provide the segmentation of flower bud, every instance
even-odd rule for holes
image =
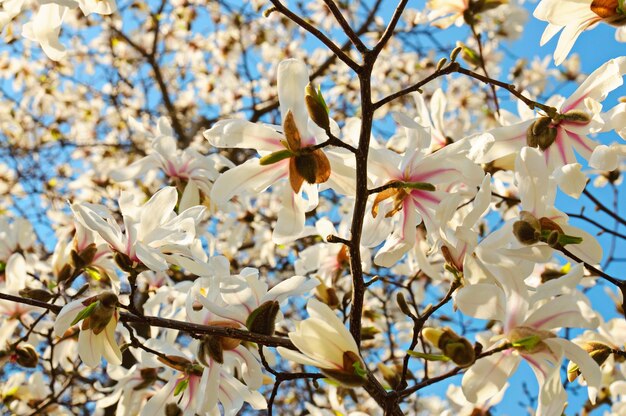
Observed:
[[[73,272],[73,267],[69,264],[65,264],[61,269],[58,274],[57,277],[57,281],[59,282],[63,282],[69,279],[71,276]]]
[[[561,116],[563,120],[583,125],[588,124],[591,120],[589,114],[581,110],[573,109],[568,111]]]
[[[525,245],[531,245],[538,242],[541,237],[541,233],[539,228],[537,228],[533,222],[522,220],[518,220],[513,225],[513,233],[519,242]]]
[[[401,292],[397,292],[396,297],[396,301],[401,311],[406,315],[410,317],[414,317],[407,303],[403,293]]]
[[[182,372],[186,372],[189,367],[193,364],[190,360],[185,357],[173,355],[165,355],[165,358],[161,357],[157,358],[160,362],[178,371]]]
[[[458,335],[449,328],[445,328],[441,329],[437,328],[424,328],[422,334],[429,342],[441,350],[445,356],[449,358],[460,367],[467,367],[474,363],[476,356],[475,351],[471,343],[466,339]]]
[[[596,363],[600,366],[607,360],[612,353],[612,348],[607,345],[600,342],[591,341],[593,342],[588,342],[582,347]],[[578,365],[570,361],[567,367],[567,377],[570,382],[576,379],[581,373]]]
[[[308,113],[313,122],[324,130],[330,129],[330,123],[328,111],[328,108],[320,91],[315,89],[313,85],[310,82],[305,89],[305,102]]]
[[[529,147],[540,148],[541,150],[545,150],[551,146],[556,139],[557,129],[551,126],[552,122],[551,118],[546,116],[538,119],[528,127],[526,136],[527,140],[527,144]]]
[[[18,292],[21,296],[25,298],[32,299],[44,302],[48,302],[53,296],[51,293],[44,289],[33,289],[28,287],[23,289]]]
[[[402,368],[392,368],[386,365],[381,362],[378,362],[377,366],[384,380],[387,382],[391,389],[396,389],[400,384],[401,380]]]
[[[265,335],[272,335],[274,334],[276,318],[280,310],[279,302],[275,301],[266,301],[250,313],[246,321],[246,327],[252,332]]]
[[[224,337],[213,335],[205,335],[202,340],[198,348],[198,360],[207,367],[209,365],[207,357],[211,358],[219,363],[223,363],[223,352],[235,349],[240,345],[241,340],[234,338]],[[213,326],[218,326],[230,328],[239,329],[239,323],[232,321],[211,321],[206,324]]]
[[[15,348],[15,361],[20,365],[24,367],[30,368],[34,368],[37,366],[39,358],[38,354],[33,346],[29,344],[22,343]]]
[[[105,292],[90,299],[95,299],[96,301],[91,300],[86,309],[83,310],[75,319],[76,323],[79,319],[83,319],[82,330],[91,329],[96,335],[102,332],[106,327],[115,314],[117,309],[118,299],[114,293],[110,292]]]

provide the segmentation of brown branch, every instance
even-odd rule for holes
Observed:
[[[365,44],[361,40],[351,27],[333,0],[323,0],[339,24],[346,35],[357,49],[357,50],[363,54],[368,52],[369,50]]]
[[[311,24],[293,12],[278,0],[270,0],[276,9],[299,26],[314,36],[334,53],[337,57],[354,71],[358,73],[362,68],[338,46],[335,43],[319,30]]]

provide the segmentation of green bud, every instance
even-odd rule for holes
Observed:
[[[413,315],[407,303],[403,293],[401,292],[397,292],[396,297],[396,301],[401,311],[406,315],[410,317],[414,316]]]
[[[313,122],[320,127],[325,130],[330,128],[329,110],[323,97],[320,90],[316,90],[310,82],[305,89],[305,102],[308,113]]]
[[[266,301],[250,313],[246,321],[246,327],[252,332],[265,335],[273,335],[275,328],[275,322],[280,309],[279,303],[276,301]]]
[[[562,119],[566,121],[573,122],[579,124],[583,124],[583,125],[587,124],[592,120],[588,113],[580,110],[572,109],[561,115]]]

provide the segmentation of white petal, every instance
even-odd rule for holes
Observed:
[[[506,315],[506,301],[503,290],[494,284],[481,283],[473,285],[466,286],[459,290],[455,298],[455,303],[463,313],[476,318],[481,319],[502,320]]]
[[[555,178],[561,190],[568,195],[576,199],[580,197],[586,185],[587,179],[586,175],[581,170],[582,166],[578,163],[574,163],[565,165],[555,171]]]
[[[462,381],[462,388],[466,399],[472,403],[484,403],[503,389],[512,373],[516,370],[520,360],[519,356],[514,355],[509,351],[505,351],[477,360],[464,375]]]
[[[278,67],[278,94],[282,119],[284,120],[288,111],[292,112],[299,131],[302,136],[308,135],[307,125],[308,115],[305,106],[305,89],[309,81],[309,76],[307,67],[302,61],[295,59],[286,59],[281,62]]]
[[[261,124],[257,124],[242,120],[222,120],[215,124],[211,129],[204,132],[204,136],[213,146],[229,148],[233,147],[238,148],[247,148],[273,152],[285,149],[281,142],[284,138],[280,133],[269,127]]]

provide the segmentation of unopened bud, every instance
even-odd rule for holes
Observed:
[[[587,124],[592,120],[588,113],[580,110],[573,109],[568,111],[561,116],[563,120],[579,124],[583,124],[583,125]]]
[[[208,360],[205,358],[209,357],[219,363],[223,363],[223,352],[235,349],[240,345],[241,340],[234,338],[217,336],[215,335],[205,335],[198,348],[198,360],[206,366],[209,366]],[[239,323],[232,321],[210,321],[207,325],[239,329]]]
[[[556,139],[557,132],[556,128],[552,127],[552,119],[549,117],[542,117],[531,124],[531,125],[527,130],[526,138],[528,147],[537,147],[544,151],[551,146]]]
[[[48,302],[53,296],[51,293],[44,289],[33,289],[28,287],[23,289],[18,292],[21,296],[25,298],[32,299],[44,302]]]
[[[455,62],[460,52],[462,51],[462,47],[458,46],[451,52],[450,56],[450,60],[451,62]]]
[[[401,379],[401,371],[398,371],[398,369],[392,368],[380,362],[377,365],[377,366],[383,378],[393,390],[400,385]]]
[[[513,223],[513,233],[519,242],[525,245],[531,245],[538,242],[540,240],[541,234],[539,230],[533,226],[533,224],[524,220],[520,220]]]
[[[611,356],[612,352],[612,348],[605,344],[599,342],[591,341],[593,342],[588,342],[582,347],[596,363],[600,366]],[[578,365],[570,361],[567,367],[567,377],[570,382],[576,379],[581,373]]]
[[[310,82],[305,89],[305,102],[308,113],[313,122],[324,130],[330,129],[330,121],[328,112],[328,108],[322,95],[320,90],[316,90]]]
[[[158,361],[178,371],[182,372],[186,372],[188,368],[192,365],[191,361],[185,357],[173,355],[166,355],[163,357],[157,357]]]
[[[73,273],[73,269],[71,265],[69,264],[65,264],[61,269],[58,274],[57,277],[57,281],[59,282],[63,282],[69,279]]]
[[[443,68],[447,61],[447,57],[446,59],[445,57],[440,59],[436,67],[436,72],[438,72]]]
[[[410,317],[414,316],[413,315],[407,303],[403,293],[401,292],[397,292],[396,297],[396,301],[401,311],[406,315]]]
[[[246,321],[246,327],[252,332],[265,335],[272,335],[274,334],[276,318],[280,310],[279,302],[275,301],[266,301],[250,313]]]
[[[16,362],[20,365],[24,367],[30,368],[34,368],[37,366],[39,358],[38,354],[33,346],[29,344],[22,343],[15,348]]]
[[[467,367],[474,363],[476,356],[475,351],[471,343],[466,339],[458,335],[449,328],[445,328],[441,329],[437,328],[424,328],[422,334],[429,342],[441,350],[445,356],[451,359],[456,364],[461,367]]]

